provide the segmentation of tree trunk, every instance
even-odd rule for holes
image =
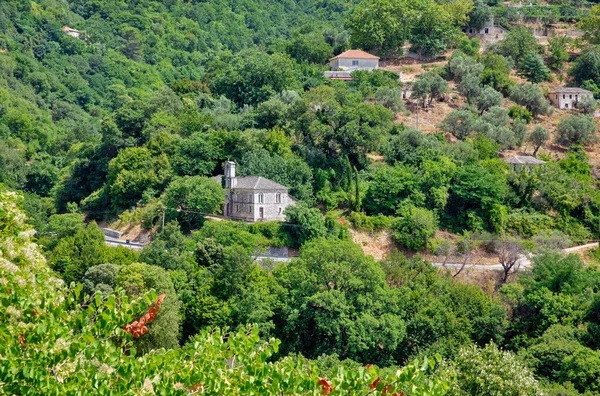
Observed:
[[[541,144],[537,145],[533,152],[533,156],[536,157],[537,157],[537,153],[539,149],[541,146]]]

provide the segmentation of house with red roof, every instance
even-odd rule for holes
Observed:
[[[332,71],[342,71],[365,70],[371,70],[379,68],[379,57],[360,50],[349,50],[330,59],[329,61]]]

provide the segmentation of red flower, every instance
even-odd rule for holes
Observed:
[[[318,384],[322,386],[322,394],[324,395],[328,395],[332,392],[333,388],[332,384],[329,383],[326,379],[322,378],[321,378],[318,383]]]
[[[375,389],[379,383],[381,379],[379,376],[375,381],[368,386],[372,389]]]
[[[158,296],[156,303],[148,309],[148,311],[139,321],[135,321],[126,325],[123,329],[126,332],[132,334],[134,338],[139,338],[148,331],[146,324],[152,322],[155,318],[166,295],[163,293]]]

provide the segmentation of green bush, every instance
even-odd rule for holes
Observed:
[[[382,215],[371,216],[358,212],[352,212],[349,216],[349,220],[353,227],[359,230],[363,230],[371,232],[375,232],[390,228],[394,218]]]
[[[393,236],[396,241],[408,249],[417,250],[421,250],[427,247],[429,241],[434,235],[437,229],[437,222],[433,211],[409,205],[402,208],[398,211],[399,218],[395,219],[392,224]]]
[[[529,211],[526,209],[518,209],[509,213],[506,220],[506,230],[509,232],[516,233],[525,237],[530,237],[546,230],[550,230],[554,228],[554,219],[547,215],[540,213]]]
[[[523,107],[516,105],[509,107],[509,115],[513,120],[517,120],[518,119],[528,123],[533,119],[533,116],[531,112],[527,109]]]

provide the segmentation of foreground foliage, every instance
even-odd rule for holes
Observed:
[[[2,191],[0,195],[0,290],[2,309],[0,313],[0,385],[3,393],[12,394],[161,394],[188,394],[193,391],[211,394],[316,394],[334,392],[343,394],[372,391],[376,394],[403,390],[412,395],[444,395],[448,384],[443,380],[425,375],[435,366],[436,360],[423,364],[416,362],[385,376],[374,365],[351,371],[340,365],[335,376],[329,379],[321,378],[315,362],[300,358],[285,358],[271,363],[270,359],[278,350],[279,340],[262,341],[255,326],[235,332],[216,329],[202,331],[191,339],[185,346],[167,351],[157,350],[136,358],[136,345],[130,332],[135,323],[125,326],[141,316],[158,298],[154,292],[132,299],[121,289],[107,295],[97,292],[91,297],[82,296],[82,286],[66,287],[45,264],[45,260],[32,240],[34,232],[25,225],[25,217],[18,207],[19,198],[15,193]],[[154,318],[155,309],[150,309],[150,315],[143,318]]]

